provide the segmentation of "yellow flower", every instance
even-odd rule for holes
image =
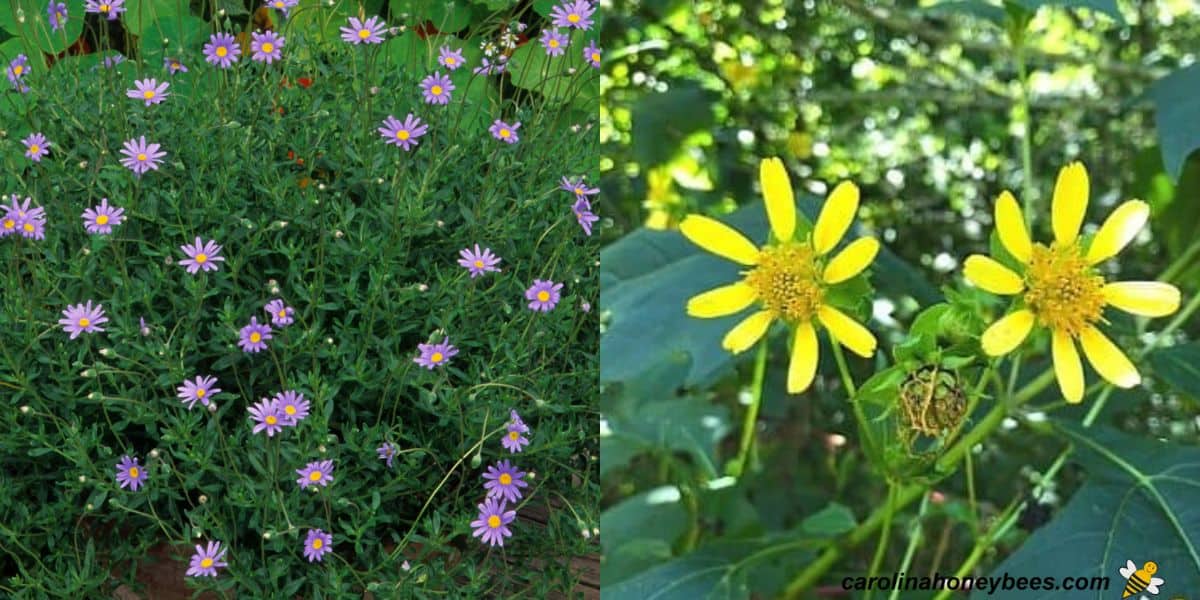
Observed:
[[[827,289],[855,277],[872,262],[879,249],[879,242],[871,237],[860,237],[830,258],[830,253],[838,244],[851,225],[859,204],[859,189],[851,182],[842,182],[829,195],[809,236],[796,240],[796,208],[788,175],[780,158],[770,158],[760,162],[760,181],[773,240],[759,248],[738,231],[714,219],[694,214],[686,217],[679,226],[683,235],[703,249],[748,267],[740,281],[699,294],[688,301],[687,313],[696,318],[715,318],[735,314],[757,303],[759,310],[743,320],[727,333],[721,345],[733,353],[744,352],[761,339],[774,320],[782,320],[793,328],[787,385],[788,393],[799,393],[808,388],[814,377],[818,361],[817,323],[826,328],[834,339],[856,354],[867,358],[875,352],[876,339],[864,326],[824,301]]]
[[[1088,173],[1078,161],[1060,169],[1051,205],[1054,242],[1048,246],[1031,241],[1016,200],[1007,190],[1000,195],[995,206],[996,229],[1003,247],[1023,265],[1022,273],[1016,273],[995,260],[981,255],[972,255],[964,262],[964,274],[973,284],[991,293],[1018,296],[1017,308],[991,325],[982,335],[982,348],[990,357],[1006,354],[1018,347],[1037,323],[1051,331],[1051,349],[1056,376],[1063,395],[1069,403],[1081,402],[1084,390],[1083,368],[1074,342],[1078,340],[1090,364],[1098,374],[1118,387],[1127,388],[1140,384],[1140,375],[1124,353],[1096,327],[1107,304],[1136,315],[1155,317],[1170,315],[1180,307],[1180,291],[1168,283],[1133,281],[1107,283],[1094,266],[1118,254],[1139,232],[1149,218],[1149,205],[1137,199],[1124,202],[1112,212],[1086,247],[1078,234],[1086,212],[1089,190]]]

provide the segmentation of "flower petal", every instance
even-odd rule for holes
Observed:
[[[693,297],[687,302],[687,312],[690,316],[702,318],[710,318],[721,317],[737,313],[748,307],[758,298],[754,289],[742,282],[720,287],[704,292]]]
[[[792,239],[795,230],[796,220],[796,210],[793,192],[788,174],[782,161],[778,158],[771,158],[760,161],[760,182],[764,198],[766,211],[771,228],[777,240],[788,241]]]
[[[1012,351],[1021,344],[1028,335],[1035,322],[1035,314],[1026,308],[1012,312],[993,323],[981,336],[981,345],[986,354],[990,356],[998,356],[1006,354]]]
[[[823,304],[818,307],[818,318],[823,326],[827,329],[835,340],[856,354],[865,358],[871,357],[876,348],[877,342],[872,333],[864,326],[845,314],[830,305]]]
[[[879,242],[873,237],[862,237],[848,245],[831,260],[825,268],[823,276],[825,283],[830,284],[840,283],[857,275],[865,269],[875,258],[880,246]]]
[[[1074,162],[1060,169],[1056,184],[1051,208],[1052,212],[1052,226],[1056,241],[1061,245],[1069,244],[1075,241],[1086,212],[1089,192],[1088,174],[1082,163]]]
[[[757,263],[759,250],[749,239],[733,228],[712,218],[693,214],[686,217],[680,225],[680,232],[693,243],[705,250],[743,265],[753,265]]]
[[[1080,341],[1085,355],[1095,371],[1105,379],[1117,386],[1123,388],[1130,388],[1139,384],[1141,380],[1139,373],[1123,352],[1108,338],[1101,332],[1093,326],[1087,326],[1080,333]]]
[[[813,233],[813,245],[818,255],[824,255],[834,248],[842,238],[856,215],[859,203],[859,190],[855,184],[849,181],[838,184],[827,198],[816,222]]]
[[[806,390],[811,384],[814,378],[819,358],[818,343],[815,329],[810,319],[806,320],[797,325],[792,344],[787,380],[787,392],[791,394],[798,394]]]
[[[1114,210],[1105,221],[1093,239],[1087,253],[1086,257],[1089,264],[1096,264],[1119,253],[1137,234],[1145,224],[1150,212],[1148,204],[1139,200],[1132,200],[1123,203]]]
[[[743,320],[727,333],[723,340],[722,344],[725,349],[735,354],[743,352],[753,346],[766,332],[774,317],[771,311],[764,310],[755,313]]]
[[[1052,338],[1052,352],[1054,367],[1060,389],[1067,402],[1073,404],[1078,403],[1082,400],[1084,389],[1084,383],[1082,365],[1077,351],[1069,334],[1061,330],[1054,330]]]
[[[1171,314],[1178,310],[1181,300],[1180,290],[1171,284],[1151,281],[1125,281],[1106,284],[1102,290],[1105,301],[1112,306],[1133,314],[1150,317],[1159,317]]]
[[[1025,288],[1021,277],[1000,263],[989,257],[981,255],[972,255],[967,258],[964,264],[964,276],[974,285],[994,294],[1010,295],[1019,293]]]
[[[1021,209],[1016,200],[1010,192],[1005,189],[997,200],[995,208],[995,217],[996,229],[1001,242],[1007,251],[1023,263],[1028,263],[1032,252],[1032,244]]]

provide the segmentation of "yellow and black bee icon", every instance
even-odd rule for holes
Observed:
[[[1139,570],[1131,560],[1127,560],[1125,567],[1119,569],[1121,576],[1127,579],[1122,598],[1126,598],[1145,591],[1156,596],[1159,592],[1158,586],[1165,584],[1163,579],[1153,576],[1158,570],[1157,563],[1148,560]]]

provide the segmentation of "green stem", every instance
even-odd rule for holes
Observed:
[[[760,343],[756,354],[753,378],[751,384],[751,401],[744,418],[737,462],[731,468],[731,475],[738,478],[745,472],[749,454],[753,444],[756,423],[761,402],[767,354],[768,343],[765,337]]]
[[[881,530],[874,556],[868,572],[868,580],[872,580],[877,574],[885,556],[890,539],[892,518],[895,512],[894,505],[896,500],[898,488],[896,482],[888,480],[888,495],[887,502],[883,507],[885,511]],[[869,588],[863,599],[870,600],[873,591]]]
[[[917,517],[913,522],[910,532],[910,539],[901,564],[898,570],[899,573],[903,574],[907,572],[915,555],[916,550],[922,539],[922,522],[928,508],[929,502],[930,494],[925,494],[922,498]],[[901,586],[896,586],[889,595],[888,600],[897,600],[901,590]]]
[[[1036,187],[1035,189],[1032,159],[1032,119],[1030,113],[1029,88],[1025,51],[1023,28],[1010,36],[1012,42],[1019,87],[1019,93],[1015,103],[1016,118],[1022,127],[1022,134],[1019,139],[1023,176],[1022,182],[1023,186],[1022,194],[1025,211],[1025,220],[1031,230],[1037,214],[1035,203]]]
[[[846,360],[840,344],[833,340],[831,345],[843,384],[847,391],[848,396],[852,398],[856,395],[856,387],[850,374]]]
[[[1016,523],[1021,513],[1024,502],[1018,500],[1013,502],[1000,517],[996,519],[991,528],[978,540],[969,556],[964,561],[954,575],[960,580],[973,570],[989,548],[1005,535]],[[935,596],[933,600],[945,600],[955,593],[953,589],[945,588]]]

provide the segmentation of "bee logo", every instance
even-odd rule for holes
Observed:
[[[1152,561],[1146,562],[1141,569],[1137,569],[1136,565],[1128,559],[1125,567],[1119,569],[1120,575],[1127,579],[1122,598],[1126,598],[1144,591],[1157,595],[1159,591],[1158,586],[1166,583],[1163,579],[1153,576],[1158,570],[1157,564]]]

